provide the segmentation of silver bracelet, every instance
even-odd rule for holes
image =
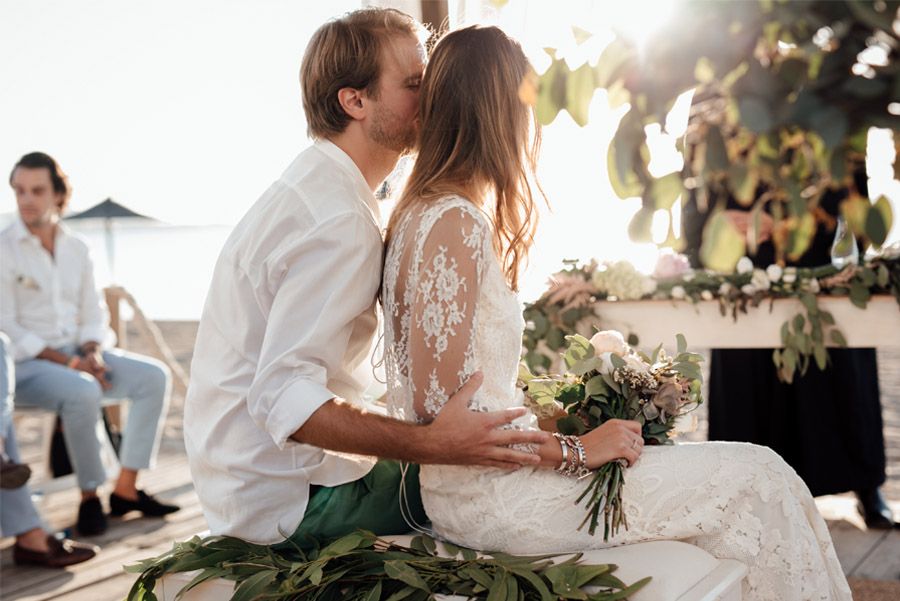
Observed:
[[[553,433],[554,438],[559,442],[562,452],[562,463],[554,470],[561,474],[565,474],[569,463],[569,455],[567,442],[564,436],[558,433]]]
[[[566,443],[572,448],[571,459],[565,472],[565,475],[570,476],[574,476],[581,466],[581,457],[578,451],[578,445],[579,443],[577,437],[573,435],[566,435],[565,437]]]
[[[579,464],[576,470],[572,474],[575,478],[580,479],[590,474],[592,470],[587,467],[587,463],[586,452],[580,439],[576,436],[572,436],[571,441],[574,445],[576,451],[578,455]]]

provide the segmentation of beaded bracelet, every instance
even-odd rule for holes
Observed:
[[[591,473],[591,470],[586,467],[586,453],[583,444],[577,436],[552,433],[560,444],[563,456],[561,464],[555,470],[556,472],[566,476],[574,477],[580,479]],[[568,451],[571,446],[571,453]]]
[[[590,474],[591,470],[587,466],[586,453],[582,441],[576,436],[570,436],[570,442],[574,443],[575,449],[579,457],[578,460],[578,467],[574,471],[572,475],[577,479],[583,478]]]

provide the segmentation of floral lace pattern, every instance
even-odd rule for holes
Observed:
[[[649,540],[682,540],[695,544],[717,557],[739,559],[750,569],[743,583],[744,599],[751,601],[850,600],[850,592],[823,521],[806,486],[785,462],[768,448],[742,443],[699,443],[647,448],[638,463],[626,471],[625,506],[629,527],[608,542],[577,528],[586,514],[584,506],[574,504],[585,484],[550,471],[526,467],[511,473],[495,469],[423,465],[421,472],[422,499],[436,531],[447,539],[469,547],[527,554],[575,551]],[[405,215],[387,249],[384,277],[385,342],[389,408],[393,414],[409,421],[428,421],[476,368],[484,373],[484,382],[472,401],[473,408],[492,410],[523,405],[515,383],[524,324],[518,300],[508,288],[490,242],[490,222],[466,199],[448,197]],[[532,416],[516,427],[535,427]]]

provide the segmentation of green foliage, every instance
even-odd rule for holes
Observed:
[[[893,26],[900,0],[813,0],[800,2],[684,0],[669,23],[650,38],[640,52],[631,40],[619,35],[602,52],[593,68],[586,63],[573,70],[551,50],[552,65],[541,78],[536,114],[543,123],[550,123],[561,110],[567,110],[580,125],[587,121],[587,107],[597,87],[607,90],[611,105],[631,104],[609,146],[608,171],[613,190],[621,198],[642,197],[643,207],[628,228],[634,240],[649,241],[649,217],[655,209],[669,210],[683,188],[667,176],[660,181],[649,174],[646,126],[657,123],[665,132],[665,117],[679,95],[694,88],[694,103],[685,143],[685,168],[681,176],[710,209],[721,205],[730,193],[745,207],[764,197],[776,221],[773,239],[779,259],[799,257],[808,248],[817,224],[817,204],[828,189],[845,189],[850,191],[849,223],[857,237],[880,247],[893,219],[887,201],[870,202],[855,187],[853,172],[864,167],[866,133],[871,126],[900,130],[900,116],[888,112],[888,105],[900,98],[900,70],[897,59],[900,37]],[[718,226],[706,229],[703,257],[707,265],[727,272],[734,268],[743,239],[730,229]],[[883,54],[884,61],[859,62],[863,52]],[[581,41],[588,34],[579,30]]]
[[[555,564],[553,556],[520,557],[501,553],[488,553],[480,558],[473,550],[444,543],[444,556],[437,556],[435,540],[425,536],[414,537],[409,548],[383,541],[370,532],[358,531],[310,552],[279,550],[229,537],[194,538],[174,545],[169,552],[126,567],[127,572],[139,574],[127,597],[127,601],[155,601],[154,585],[164,574],[201,570],[180,594],[211,578],[223,578],[235,581],[236,585],[231,601],[303,599],[313,601],[349,600],[354,601],[404,600],[419,601],[434,599],[435,594],[458,595],[473,599],[539,601],[570,599],[612,601],[634,593],[650,581],[648,577],[629,586],[614,576],[616,565],[583,565],[580,553]],[[593,592],[587,593],[583,587],[597,587]]]
[[[887,248],[862,264],[839,271],[830,265],[813,268],[789,268],[765,289],[748,289],[753,273],[723,275],[713,271],[697,270],[678,278],[656,281],[655,291],[644,295],[644,299],[686,300],[695,303],[704,300],[717,300],[722,315],[734,319],[767,301],[792,298],[799,299],[803,311],[781,326],[782,347],[772,354],[781,380],[791,383],[796,373],[805,374],[811,363],[824,370],[829,362],[826,346],[846,346],[845,337],[831,314],[818,308],[818,295],[844,296],[857,307],[865,308],[873,294],[892,294],[900,305],[900,250]],[[595,289],[581,304],[563,311],[558,297],[547,293],[533,303],[526,304],[524,314],[527,325],[523,336],[525,368],[544,375],[554,367],[554,360],[565,347],[566,337],[579,331],[596,329],[602,321],[604,293]],[[592,282],[596,263],[581,266],[568,261],[562,273],[571,281]],[[549,404],[552,396],[561,394],[558,384],[544,378],[544,384],[535,387],[542,404]],[[592,363],[566,360],[566,367],[578,366],[579,375],[596,368]],[[579,336],[580,348],[588,342],[583,336]],[[579,353],[589,354],[590,350],[582,349]],[[678,296],[672,291],[680,288]]]
[[[703,359],[699,354],[688,352],[686,338],[679,333],[676,338],[677,353],[674,357],[667,357],[660,344],[651,355],[629,349],[594,356],[588,339],[578,335],[567,336],[568,346],[563,354],[568,372],[540,378],[519,374],[527,395],[534,398],[533,383],[545,380],[557,382],[555,401],[565,414],[555,422],[560,433],[580,435],[598,428],[611,419],[635,420],[642,424],[642,436],[647,444],[667,444],[676,419],[694,409],[702,402],[701,394],[702,376],[699,364]],[[580,527],[587,526],[593,536],[602,521],[605,541],[621,527],[628,527],[622,504],[622,491],[625,480],[625,462],[619,460],[605,464],[594,471],[588,484],[575,503],[585,501],[588,511]],[[617,353],[623,352],[628,361]]]

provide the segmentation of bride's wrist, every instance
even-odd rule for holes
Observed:
[[[553,436],[560,445],[562,458],[560,462],[555,468],[556,472],[566,476],[580,478],[590,473],[590,469],[587,466],[587,454],[580,438],[573,435],[565,435],[558,433],[554,433]]]

